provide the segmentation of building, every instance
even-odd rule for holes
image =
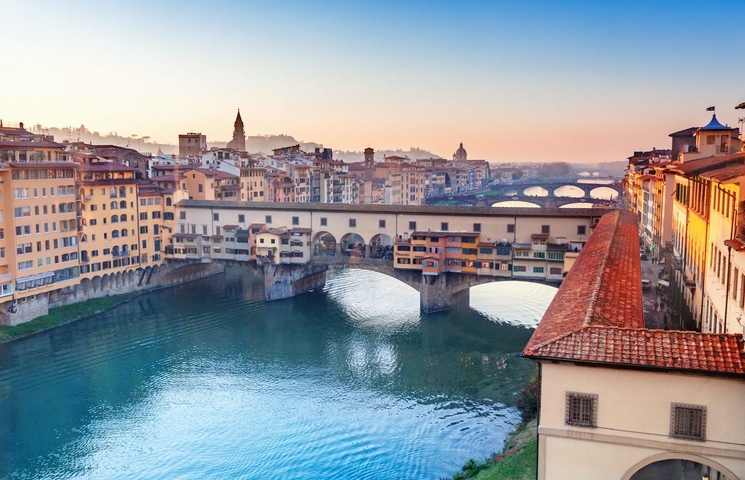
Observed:
[[[538,363],[541,386],[538,434],[538,479],[566,478],[585,479],[628,479],[648,465],[653,464],[679,472],[684,466],[699,478],[745,478],[745,418],[740,411],[745,399],[745,354],[742,334],[707,333],[646,329],[643,324],[636,218],[631,212],[617,211],[604,216],[560,288],[522,354]],[[656,478],[676,478],[670,470]],[[594,292],[579,297],[576,292]]]
[[[234,124],[234,128],[233,132],[232,139],[227,145],[227,149],[233,149],[239,151],[246,151],[246,137],[243,122],[240,113],[239,109]]]
[[[459,147],[453,155],[453,160],[456,161],[466,161],[467,159],[467,153],[463,146],[463,143],[461,142]]]
[[[196,157],[200,157],[208,150],[206,136],[200,133],[179,134],[179,157],[187,157],[191,156]]]
[[[14,325],[48,313],[49,304],[56,301],[78,283],[80,272],[78,257],[78,223],[76,203],[75,173],[78,165],[68,160],[63,145],[53,141],[52,137],[30,133],[21,124],[17,127],[0,126],[0,199],[2,206],[0,213],[0,319],[3,324]]]

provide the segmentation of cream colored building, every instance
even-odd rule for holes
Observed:
[[[675,478],[673,473],[685,469],[701,478],[723,478],[734,480],[745,478],[745,420],[741,410],[745,400],[745,358],[742,334],[713,334],[644,328],[638,252],[636,218],[629,212],[616,211],[607,215],[600,222],[557,293],[522,354],[539,363],[541,387],[540,416],[538,431],[538,479],[633,479],[634,474],[653,464],[658,470],[658,478]]]

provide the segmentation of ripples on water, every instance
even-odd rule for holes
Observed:
[[[541,285],[505,281],[471,289],[472,308],[462,305],[450,312],[421,316],[417,291],[385,276],[363,271],[330,273],[325,289],[288,300],[264,303],[261,281],[234,270],[225,275],[143,296],[106,313],[0,347],[0,478],[435,478],[456,472],[466,458],[480,458],[500,449],[505,436],[519,419],[513,406],[516,392],[534,372],[532,364],[518,356],[544,306],[554,294]]]

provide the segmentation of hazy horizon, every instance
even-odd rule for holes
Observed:
[[[637,150],[670,148],[669,132],[707,124],[712,115],[705,108],[716,105],[718,120],[733,127],[744,113],[732,108],[745,100],[742,81],[745,65],[737,61],[739,22],[745,9],[744,3],[676,1],[647,4],[532,1],[515,4],[508,2],[378,2],[371,4],[290,1],[267,3],[220,0],[209,4],[193,2],[80,2],[75,5],[11,0],[2,9],[6,23],[0,38],[7,45],[6,60],[14,72],[4,78],[0,114],[4,122],[60,127],[85,125],[92,131],[151,137],[151,141],[176,145],[179,133],[202,132],[210,142],[229,141],[236,112],[240,106],[247,136],[274,131],[343,151],[418,147],[449,159],[462,141],[470,157],[495,162],[605,162],[623,160]]]

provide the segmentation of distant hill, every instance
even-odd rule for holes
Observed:
[[[83,125],[76,127],[45,127],[36,124],[31,131],[53,135],[57,142],[69,141],[73,142],[78,141],[95,144],[106,144],[124,146],[135,149],[144,154],[156,154],[160,149],[165,155],[178,154],[178,146],[174,144],[166,144],[149,141],[151,137],[145,135],[141,136],[121,136],[116,131],[103,134],[99,132],[92,132]],[[246,146],[248,153],[258,153],[271,154],[274,149],[299,144],[301,149],[307,152],[312,152],[317,148],[324,148],[322,143],[299,141],[289,134],[272,135],[247,136]],[[392,155],[407,156],[412,159],[423,158],[440,158],[439,156],[431,152],[416,147],[412,147],[407,150],[386,150],[376,151],[375,156],[376,161],[382,161],[384,157]],[[333,157],[349,162],[364,161],[364,155],[362,151],[344,151],[336,150]],[[208,142],[208,146],[217,148],[226,147],[227,141]]]

